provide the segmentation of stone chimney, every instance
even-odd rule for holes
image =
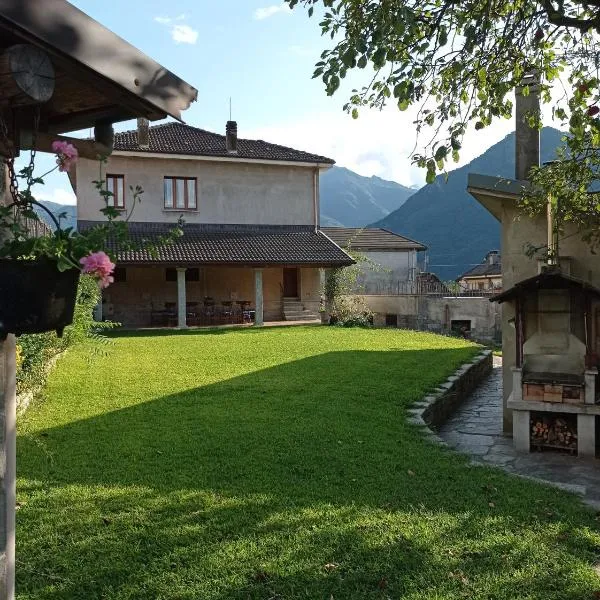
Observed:
[[[490,265],[498,264],[499,263],[500,257],[499,251],[495,250],[488,252],[488,253],[486,257],[486,262]]]
[[[226,124],[226,149],[228,153],[235,154],[237,153],[237,122],[229,120]]]
[[[538,73],[532,70],[526,73],[523,77],[521,85],[517,87],[515,91],[516,101],[515,105],[516,129],[515,179],[520,180],[527,180],[531,167],[540,165],[540,130],[536,127],[530,127],[528,120],[531,116],[540,115],[540,82]],[[524,96],[523,91],[527,86],[529,93]]]
[[[149,123],[148,119],[144,118],[137,118],[138,145],[140,149],[149,149]]]

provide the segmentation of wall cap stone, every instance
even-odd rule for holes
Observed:
[[[461,401],[467,397],[492,371],[493,363],[491,350],[485,350],[476,355],[473,362],[464,364],[448,377],[445,382],[436,388],[435,392],[431,392],[413,404],[407,410],[409,423],[420,426],[421,432],[425,439],[438,445],[448,447],[447,443],[436,434],[435,427],[440,425],[445,419],[440,422],[433,417],[433,413],[436,407],[441,414],[451,409],[456,404],[459,391],[461,395]]]

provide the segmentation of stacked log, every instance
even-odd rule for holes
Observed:
[[[576,425],[563,417],[557,416],[546,416],[531,419],[531,443],[535,445],[569,449],[569,450],[577,449],[577,438]]]

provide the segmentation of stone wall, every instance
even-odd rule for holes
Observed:
[[[376,326],[386,326],[386,315],[396,315],[399,327],[432,331],[439,333],[450,333],[452,321],[471,321],[471,338],[486,342],[498,339],[501,331],[501,307],[495,303],[489,302],[489,297],[405,295],[363,295],[362,297],[370,308],[375,314],[374,322]]]
[[[484,350],[469,363],[464,364],[432,393],[424,397],[422,401],[418,402],[409,411],[412,423],[420,425],[427,425],[430,429],[429,434],[436,436],[431,429],[436,430],[455,412],[460,405],[480,384],[491,373],[493,366],[493,358],[490,350]]]

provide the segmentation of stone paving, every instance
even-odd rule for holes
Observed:
[[[545,481],[581,495],[585,502],[600,510],[600,460],[584,460],[571,456],[552,452],[518,453],[513,449],[512,439],[502,436],[502,376],[501,359],[494,358],[494,369],[488,379],[467,399],[453,416],[443,425],[438,434],[448,445],[463,453],[471,455],[475,463],[499,466],[510,473]]]

